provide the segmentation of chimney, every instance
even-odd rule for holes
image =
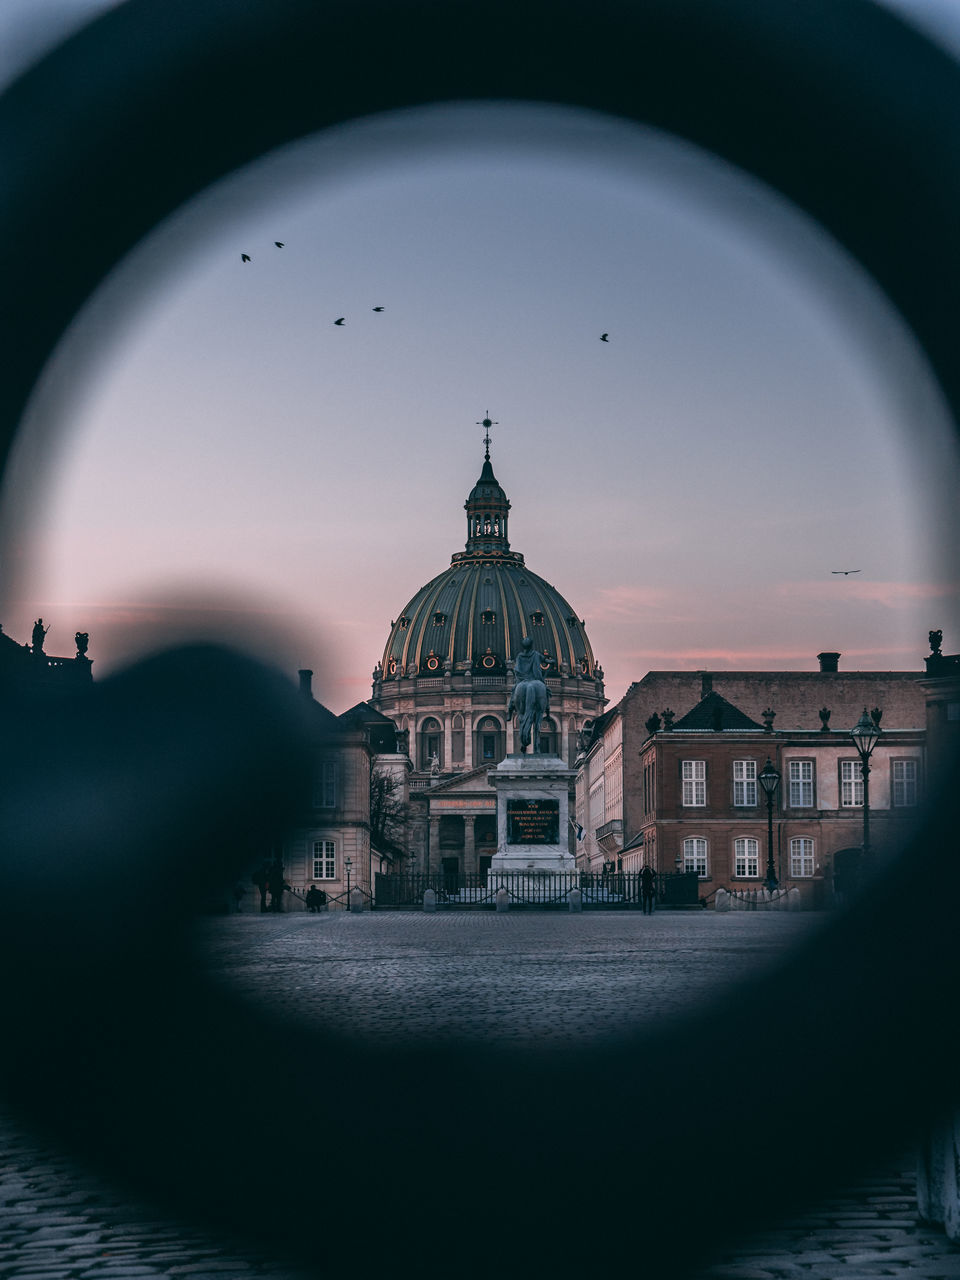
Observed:
[[[311,685],[312,681],[313,671],[308,669],[300,669],[298,673],[300,685],[300,692],[307,697],[312,697],[312,689]]]
[[[821,673],[834,673],[838,672],[838,664],[841,654],[838,652],[823,651],[817,655],[820,664],[819,669]]]
[[[701,700],[713,691],[712,675],[706,672],[701,672]]]

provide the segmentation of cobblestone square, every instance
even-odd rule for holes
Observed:
[[[624,1021],[663,1020],[680,1016],[778,957],[822,923],[823,916],[784,913],[636,912],[553,913],[515,910],[500,914],[491,911],[234,915],[200,922],[200,948],[214,980],[269,1002],[294,1018],[320,1019],[360,1038],[393,1043],[423,1037],[490,1040],[518,1046],[527,1041],[584,1042],[615,1034]],[[124,1277],[185,1276],[193,1280],[296,1276],[286,1264],[175,1224],[88,1173],[22,1129],[8,1110],[0,1116],[0,1275],[9,1280],[119,1280]],[[804,1276],[814,1280],[873,1280],[892,1275],[929,1279],[960,1275],[960,1253],[940,1231],[917,1221],[911,1156],[907,1154],[819,1206],[718,1257],[703,1280]]]

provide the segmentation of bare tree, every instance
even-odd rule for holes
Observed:
[[[372,768],[370,784],[370,821],[371,839],[376,842],[385,842],[391,845],[400,857],[408,857],[407,842],[411,806],[403,800],[401,789],[395,776]]]

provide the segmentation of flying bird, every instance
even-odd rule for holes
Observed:
[[[284,242],[282,242],[276,241],[278,242],[274,242],[276,247],[280,248],[284,247]]]
[[[345,321],[345,317],[341,317],[332,322],[336,325],[343,325]]]
[[[600,340],[606,342],[608,341],[608,333],[604,333],[600,336]]]
[[[251,261],[250,256],[243,252],[241,255],[242,262],[247,262]]]
[[[834,570],[830,572],[833,574],[840,574],[847,575],[861,572],[860,568],[853,570]]]
[[[375,306],[372,310],[375,312],[380,312],[384,311],[384,307],[382,306]]]

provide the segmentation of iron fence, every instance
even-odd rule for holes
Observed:
[[[495,908],[498,889],[506,888],[511,906],[568,909],[570,891],[579,889],[583,909],[606,908],[641,908],[641,882],[639,872],[589,873],[524,872],[469,874],[438,871],[433,873],[381,873],[376,875],[373,904],[378,908],[421,907],[426,890],[434,890],[438,906],[446,908]],[[656,877],[656,901],[658,905],[672,907],[696,906],[699,902],[699,881],[695,873],[658,873]]]

